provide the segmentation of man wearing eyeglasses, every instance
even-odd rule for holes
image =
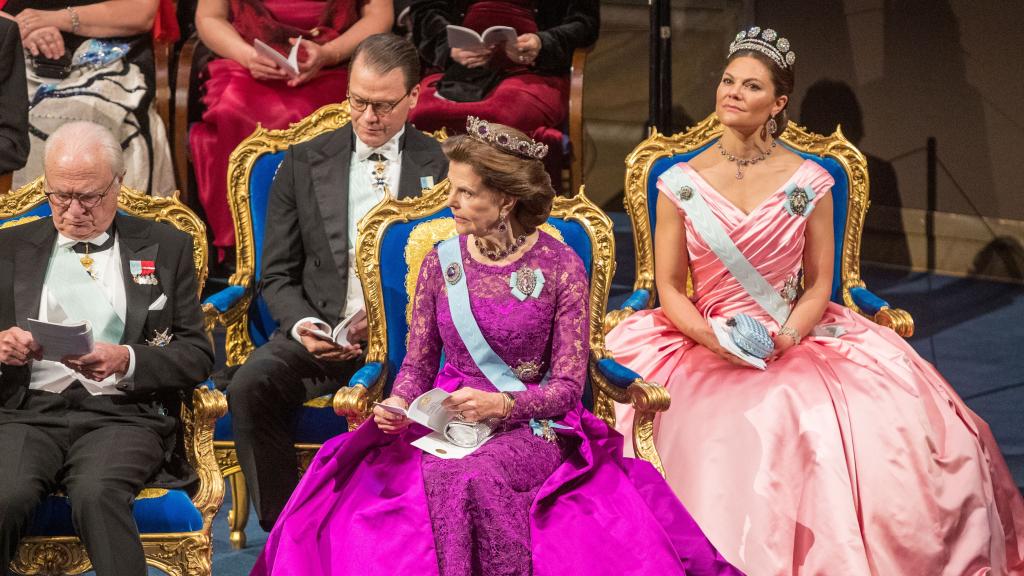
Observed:
[[[4,573],[39,501],[59,488],[69,498],[74,525],[99,576],[142,576],[147,573],[141,541],[131,509],[136,495],[172,455],[179,425],[174,415],[180,393],[204,381],[213,365],[213,352],[203,328],[190,237],[166,225],[117,213],[119,192],[124,173],[121,145],[107,129],[85,121],[64,124],[47,139],[44,155],[44,187],[53,216],[0,230],[0,573]],[[56,358],[23,327],[29,317],[53,323],[90,322],[94,343],[91,353]]]
[[[314,331],[330,334],[333,327],[356,317],[363,307],[362,290],[354,269],[357,222],[385,196],[404,198],[415,196],[446,178],[448,163],[437,142],[406,122],[419,96],[420,64],[416,49],[409,41],[391,34],[378,34],[361,41],[351,59],[349,81],[350,125],[289,148],[274,179],[266,219],[261,294],[278,329],[269,342],[257,348],[230,379],[228,394],[237,454],[262,527],[269,532],[299,479],[293,440],[297,416],[304,401],[337,391],[361,365],[367,330],[366,319],[353,321],[348,331],[349,345],[340,345],[314,335]]]

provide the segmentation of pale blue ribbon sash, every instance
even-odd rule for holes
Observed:
[[[69,246],[63,247],[57,244],[49,264],[44,282],[47,289],[53,294],[70,321],[79,321],[88,320],[92,329],[94,340],[115,344],[121,341],[125,327],[124,322],[116,313],[107,295],[81,264],[79,257]],[[112,252],[111,257],[116,257]]]
[[[452,320],[460,337],[472,358],[485,377],[501,392],[517,392],[524,391],[528,388],[515,374],[511,368],[490,346],[484,337],[474,316],[470,304],[468,285],[461,261],[462,254],[459,237],[457,236],[439,243],[438,254],[443,273],[453,265],[459,267],[459,279],[455,283],[447,282],[447,295]],[[542,424],[532,419],[529,423],[535,434],[542,435]],[[550,420],[549,427],[567,429],[570,427],[559,425]],[[539,384],[545,385],[550,376],[550,369]]]
[[[672,193],[682,202],[693,225],[705,242],[749,295],[781,326],[785,324],[791,311],[789,304],[741,253],[710,209],[697,187],[681,166],[676,165],[663,173],[660,178]],[[688,189],[690,193],[683,193],[683,189]]]

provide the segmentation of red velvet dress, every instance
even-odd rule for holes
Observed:
[[[557,185],[560,181],[562,138],[562,128],[566,120],[569,88],[569,75],[541,74],[530,68],[511,66],[503,54],[495,56],[496,65],[507,65],[506,76],[483,100],[475,102],[456,102],[439,97],[435,85],[443,73],[427,75],[421,83],[421,93],[417,106],[410,112],[410,120],[419,130],[434,131],[444,127],[450,133],[461,133],[465,131],[466,116],[471,115],[517,128],[537,140],[548,144],[550,149],[546,163],[553,182]],[[460,25],[481,33],[489,27],[497,25],[512,26],[519,35],[538,32],[538,25],[534,18],[534,0],[480,0],[471,3]]]
[[[201,120],[190,129],[189,138],[199,197],[221,258],[225,249],[234,245],[234,229],[227,198],[228,159],[235,148],[261,124],[264,128],[283,129],[329,103],[344,101],[347,88],[347,66],[324,69],[313,79],[297,87],[288,87],[285,81],[259,81],[254,79],[246,68],[232,60],[222,58],[210,62],[206,69],[203,100],[205,111]],[[231,0],[232,25],[250,45],[256,37],[286,54],[289,49],[288,38],[302,34],[304,38],[323,44],[336,38],[359,19],[358,0]],[[311,33],[316,27],[316,37]]]

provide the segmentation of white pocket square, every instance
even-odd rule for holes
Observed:
[[[166,294],[161,294],[148,308],[149,311],[158,311],[163,309],[167,301],[167,297]]]

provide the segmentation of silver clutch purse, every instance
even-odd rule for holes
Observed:
[[[731,327],[730,335],[734,343],[742,350],[748,354],[757,358],[764,359],[771,355],[774,349],[774,342],[767,328],[759,321],[748,315],[740,313],[735,315],[726,322],[727,326]]]
[[[472,423],[459,420],[452,420],[446,426],[444,430],[444,436],[446,440],[459,447],[470,448],[477,446],[489,437],[492,432],[491,427],[482,422]]]

